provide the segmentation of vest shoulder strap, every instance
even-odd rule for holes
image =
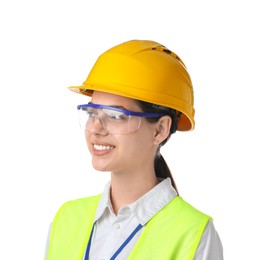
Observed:
[[[134,248],[129,259],[166,259],[179,260],[183,259],[188,260],[193,259],[203,233],[208,221],[211,217],[199,211],[186,202],[181,197],[177,197],[161,210],[147,223],[141,236]]]

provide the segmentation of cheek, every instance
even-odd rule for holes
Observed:
[[[124,145],[124,149],[127,154],[128,152],[128,156],[132,156],[133,160],[134,159],[141,156],[143,157],[149,155],[153,150],[153,139],[150,135],[141,133],[137,133],[137,135],[135,136],[130,136],[125,140]]]
[[[87,145],[87,146],[90,152],[91,145],[91,142],[88,140],[90,140],[90,136],[88,132],[85,131],[85,135],[84,133],[86,141]]]

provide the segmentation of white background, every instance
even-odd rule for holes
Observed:
[[[68,91],[67,86],[81,84],[85,79],[98,56],[110,47],[131,39],[145,39],[158,41],[179,55],[185,63],[192,78],[195,93],[196,129],[188,133],[176,133],[162,151],[173,172],[181,195],[196,207],[212,216],[223,243],[225,259],[266,259],[267,243],[267,209],[267,134],[268,130],[267,115],[268,110],[267,99],[267,67],[268,53],[267,26],[268,22],[265,1],[229,1],[205,0],[201,1],[115,0],[111,1],[29,0],[8,0],[0,2],[0,123],[0,204],[0,232],[1,242],[0,259],[43,259],[44,250],[48,227],[60,205],[67,200],[95,194],[102,191],[109,177],[109,173],[98,173],[91,169],[90,157],[77,121],[76,104],[87,102],[86,98]]]

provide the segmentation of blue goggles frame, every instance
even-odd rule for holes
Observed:
[[[162,113],[158,113],[142,112],[136,112],[127,110],[112,106],[100,105],[102,104],[87,103],[89,104],[85,104],[79,105],[78,104],[77,109],[80,110],[88,107],[98,109],[107,109],[120,112],[128,116],[145,117],[160,117],[166,115]]]

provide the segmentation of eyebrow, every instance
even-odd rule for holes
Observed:
[[[128,111],[130,110],[124,107],[125,106],[113,105],[106,105],[104,106],[111,107],[112,107],[124,110],[128,110]],[[95,103],[90,101],[90,102],[87,103],[89,104],[97,104]]]

